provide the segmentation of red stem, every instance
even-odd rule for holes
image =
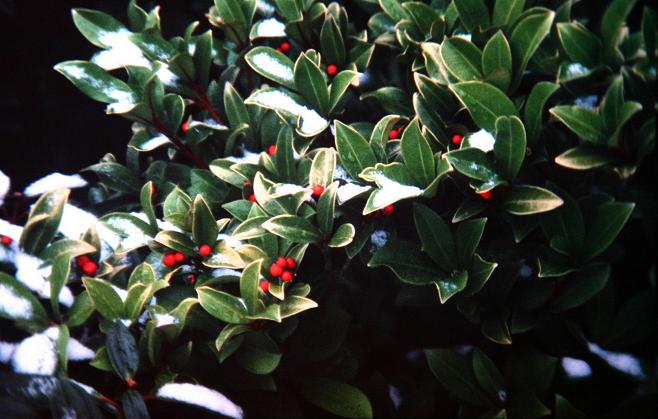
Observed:
[[[157,118],[154,118],[153,127],[159,132],[168,137],[171,142],[175,145],[182,154],[192,162],[199,168],[204,169],[208,169],[208,165],[191,151],[191,149],[184,144],[173,134],[167,130]]]

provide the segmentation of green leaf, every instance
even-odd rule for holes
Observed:
[[[251,68],[259,74],[264,77],[291,89],[295,89],[295,85],[293,63],[288,56],[269,47],[259,46],[252,49],[246,54],[244,58]]]
[[[302,7],[302,2],[299,0],[275,0],[275,3],[280,14],[289,22],[297,22],[303,20]]]
[[[245,132],[245,136],[249,138],[253,137],[252,122],[248,111],[241,96],[231,83],[227,82],[224,88],[223,100],[226,113],[230,126],[234,129],[243,126],[248,126]]]
[[[482,236],[488,218],[480,218],[471,220],[464,221],[459,224],[455,235],[456,239],[457,258],[460,267],[469,267],[471,264],[475,250],[476,250]]]
[[[121,321],[115,321],[107,331],[106,342],[107,355],[116,374],[123,380],[131,379],[136,374],[139,363],[139,353],[137,349],[137,345],[134,338],[126,326]]]
[[[192,217],[192,231],[195,242],[200,246],[204,244],[212,245],[217,240],[217,236],[219,233],[219,229],[213,213],[201,194],[200,194],[194,199]]]
[[[0,272],[0,293],[2,293],[2,298],[0,298],[0,317],[12,320],[24,320],[37,322],[45,326],[49,321],[49,317],[45,310],[39,301],[27,287],[11,276],[3,272]]]
[[[111,16],[102,12],[94,10],[80,8],[72,9],[72,17],[75,25],[84,37],[96,46],[107,49],[112,48],[116,43],[111,41],[128,32],[127,28],[122,24]]]
[[[516,20],[516,19],[523,11],[525,0],[496,0],[494,6],[492,21],[492,26],[499,27],[506,26]]]
[[[443,304],[449,300],[453,296],[462,291],[466,288],[468,279],[468,272],[464,270],[455,272],[449,277],[445,277],[439,278],[434,282],[439,295],[440,303]]]
[[[82,282],[85,287],[94,306],[99,313],[108,320],[116,320],[121,318],[123,314],[123,307],[124,305],[121,299],[110,283],[104,280],[95,278],[83,278]]]
[[[515,70],[515,81],[514,85],[518,85],[526,68],[532,57],[545,37],[548,36],[555,14],[554,12],[543,8],[536,8],[534,12],[521,17],[519,21],[515,23],[509,41],[512,52],[513,61]]]
[[[87,291],[83,291],[77,295],[73,304],[69,309],[67,315],[68,317],[66,323],[69,327],[75,327],[84,324],[94,311],[94,306]]]
[[[41,253],[48,245],[57,233],[61,219],[64,207],[67,201],[70,191],[66,189],[59,189],[44,194],[39,198],[32,208],[20,238],[19,245],[26,253],[37,255]]]
[[[349,223],[345,223],[338,227],[329,241],[327,246],[334,248],[342,247],[346,246],[351,243],[355,235],[355,229],[353,225]]]
[[[270,337],[263,333],[245,335],[245,342],[240,346],[240,351],[236,353],[235,358],[236,362],[243,368],[252,374],[261,375],[269,374],[274,371],[279,364],[282,356],[277,345]]]
[[[131,170],[129,168],[118,163],[110,162],[104,162],[90,166],[84,170],[92,171],[97,175],[102,183],[111,189],[121,192],[132,193],[136,193],[141,190],[142,185],[141,181],[137,175]]]
[[[408,1],[403,3],[402,2],[402,7],[407,13],[409,17],[414,23],[420,32],[422,34],[426,36],[432,31],[432,26],[439,18],[439,12],[427,4],[416,1]]]
[[[599,39],[583,25],[576,21],[568,23],[557,23],[557,32],[564,51],[570,60],[576,63],[580,63],[591,68],[595,67],[598,63],[599,54],[601,49],[601,43]]]
[[[327,148],[319,148],[316,153],[313,159],[309,176],[309,186],[321,185],[327,187],[332,183],[336,164],[336,153],[334,149],[329,147]]]
[[[491,404],[486,395],[481,389],[478,384],[470,362],[464,357],[457,354],[453,351],[449,349],[427,349],[425,353],[430,370],[446,390],[459,399],[467,402],[472,405],[485,407]]]
[[[550,109],[550,113],[561,122],[565,124],[571,131],[584,140],[597,144],[605,144],[605,139],[603,122],[599,114],[593,110],[579,106],[571,105],[560,105]]]
[[[509,328],[506,320],[508,316],[505,311],[497,309],[486,311],[482,314],[481,325],[481,331],[483,335],[492,341],[499,344],[506,345],[512,344],[512,340]]]
[[[494,146],[494,155],[498,164],[502,176],[509,180],[513,180],[517,175],[522,165],[526,151],[526,133],[522,122],[517,116],[510,117],[501,117],[496,120],[496,130]]]
[[[311,137],[320,133],[326,129],[329,122],[315,111],[307,107],[303,99],[299,96],[293,93],[278,89],[271,88],[267,88],[255,92],[244,102],[247,104],[253,104],[276,111],[279,115],[285,115],[294,119],[296,123],[297,133],[305,137]]]
[[[604,59],[611,64],[618,64],[623,62],[623,57],[618,47],[624,35],[624,29],[627,18],[638,0],[613,0],[606,9],[601,22],[601,31],[604,53]]]
[[[579,306],[587,302],[604,288],[608,281],[610,276],[610,265],[602,263],[594,263],[584,268],[583,270],[570,275],[562,287],[558,296],[550,302],[549,309],[554,312],[559,312],[571,309]]]
[[[493,182],[499,179],[498,175],[489,156],[480,149],[470,147],[448,152],[443,155],[453,167],[457,171],[470,178],[486,182]]]
[[[514,215],[527,215],[549,211],[562,205],[564,200],[549,190],[535,186],[527,185],[517,185],[510,188],[505,200],[501,205],[502,209]]]
[[[504,92],[508,89],[513,71],[511,50],[509,44],[502,31],[499,30],[495,35],[491,37],[485,46],[482,55],[482,71],[488,82],[494,85]]]
[[[54,261],[58,256],[67,255],[70,257],[75,257],[86,254],[95,252],[96,248],[92,245],[82,240],[66,239],[60,239],[50,244],[39,256],[46,261]]]
[[[399,88],[390,86],[386,86],[370,92],[361,95],[359,99],[363,100],[369,98],[373,98],[377,100],[384,111],[391,114],[408,115],[413,115],[413,109],[411,97],[407,92]]]
[[[156,215],[154,210],[152,201],[155,193],[155,188],[153,182],[149,181],[150,182],[145,183],[140,192],[140,202],[143,210],[147,217],[150,224],[152,228],[156,229],[158,228]]]
[[[326,188],[318,200],[316,208],[318,225],[322,233],[327,234],[333,230],[335,214],[336,199],[337,193],[338,183],[336,182]]]
[[[349,418],[373,418],[373,413],[371,403],[363,392],[354,386],[332,379],[316,377],[306,377],[298,381],[298,389],[303,396],[309,401],[315,405],[334,415]]]
[[[70,267],[71,263],[71,256],[68,254],[62,254],[54,259],[51,273],[49,277],[50,287],[50,296],[51,306],[56,317],[59,316],[59,294],[68,281],[71,271]]]
[[[361,134],[353,128],[339,121],[335,121],[336,137],[336,148],[342,165],[348,173],[354,179],[358,179],[359,174],[365,169],[375,165],[377,161],[373,152],[369,144]]]
[[[255,314],[259,307],[258,306],[259,299],[258,298],[260,273],[262,266],[263,260],[259,259],[251,263],[245,267],[242,273],[240,281],[240,294],[247,308],[248,314]]]
[[[406,166],[417,184],[426,187],[432,182],[435,176],[435,165],[432,150],[429,144],[421,132],[418,119],[414,119],[404,130],[401,142],[401,148],[402,156]]]
[[[153,287],[149,284],[135,283],[129,287],[125,301],[124,314],[125,318],[135,322],[141,313],[144,306],[152,296]]]
[[[288,295],[285,299],[280,305],[281,309],[281,317],[284,318],[290,317],[307,310],[318,307],[318,304],[314,301],[310,299],[300,296],[294,295]]]
[[[379,4],[383,11],[395,21],[398,21],[404,19],[408,19],[409,17],[406,11],[402,7],[399,0],[378,0]]]
[[[211,315],[227,323],[240,324],[244,324],[249,323],[247,308],[243,301],[232,295],[222,291],[218,291],[208,287],[201,287],[196,289],[200,305]]]
[[[265,234],[265,230],[263,229],[262,224],[270,218],[267,216],[260,216],[246,219],[245,221],[239,224],[233,232],[232,237],[238,240],[243,240],[260,237]]]
[[[110,104],[116,104],[113,106],[108,106],[108,112],[117,113],[124,113],[130,111],[137,103],[137,98],[135,93],[126,83],[119,79],[112,76],[106,71],[94,63],[82,61],[66,61],[56,65],[54,69],[63,75],[73,83],[78,89],[91,98],[97,101]]]
[[[247,18],[242,8],[239,0],[214,0],[215,7],[217,8],[217,11],[223,22],[230,24],[234,23],[245,24],[247,23]]]
[[[488,281],[491,275],[498,265],[497,263],[489,262],[481,258],[478,254],[473,254],[472,263],[468,271],[468,282],[467,287],[464,291],[463,294],[470,296],[480,291]]]
[[[442,275],[438,270],[434,268],[434,264],[411,243],[396,240],[389,242],[383,247],[376,251],[368,263],[368,267],[386,266],[392,270],[399,279],[403,282],[414,285],[424,285],[429,284],[435,281]]]
[[[370,195],[363,211],[363,216],[403,199],[419,196],[423,194],[424,190],[415,185],[409,169],[401,163],[395,162],[396,163],[386,164],[377,163],[374,167],[366,168],[359,176],[363,179],[369,182],[375,182],[378,187]]]
[[[123,238],[126,238],[117,250],[121,252],[126,252],[146,245],[152,240],[152,236],[157,230],[147,223],[135,216],[125,213],[111,213],[102,217],[100,220],[107,228],[113,231]]]
[[[304,218],[294,215],[281,215],[272,218],[263,223],[262,227],[271,233],[296,243],[316,243],[320,242],[322,238],[320,230]]]
[[[481,64],[482,60],[482,53],[478,47],[471,42],[460,37],[453,37],[445,40],[441,45],[440,53],[444,64],[449,72],[456,78],[461,81],[482,80],[483,77]]]
[[[579,419],[588,417],[584,413],[576,408],[565,398],[559,394],[555,394],[555,419]]]
[[[559,85],[551,82],[541,81],[533,87],[527,99],[524,109],[524,113],[523,117],[526,129],[527,139],[528,144],[533,145],[537,142],[542,126],[542,120],[544,112],[544,106],[553,93],[559,89]]]
[[[515,106],[508,96],[496,87],[487,83],[475,81],[470,82],[464,82],[450,85],[450,89],[453,91],[468,110],[475,123],[480,127],[490,132],[494,132],[496,119],[501,116],[519,116]]]
[[[592,259],[603,252],[609,247],[620,232],[633,211],[635,203],[613,202],[602,204],[596,208],[589,223],[585,241],[584,253],[586,260]]]
[[[614,161],[614,158],[609,154],[599,148],[583,146],[577,146],[566,151],[556,157],[555,158],[555,162],[561,166],[576,170],[587,170],[604,166]]]
[[[413,206],[413,212],[416,229],[421,240],[422,246],[422,250],[430,256],[440,267],[446,271],[451,271],[457,266],[458,262],[455,244],[452,233],[447,225],[439,215],[424,205],[415,203]]]
[[[164,246],[174,251],[183,253],[187,256],[191,256],[195,255],[195,243],[191,240],[187,234],[175,231],[161,231],[155,236],[154,240]]]
[[[473,370],[476,378],[481,387],[486,391],[493,400],[497,401],[504,402],[504,397],[501,401],[501,394],[506,394],[507,392],[505,381],[503,375],[490,358],[482,351],[476,347],[473,353]]]
[[[484,30],[488,28],[490,23],[489,11],[483,0],[454,0],[453,3],[458,11],[460,20],[464,26],[469,32],[473,32],[478,27]]]
[[[311,105],[311,106],[322,114],[326,114],[329,109],[329,94],[325,78],[320,69],[306,54],[302,53],[298,58],[294,66],[294,81],[296,88],[301,94]]]
[[[345,93],[352,83],[359,78],[359,73],[351,70],[343,70],[336,75],[332,80],[329,89],[329,107],[328,112],[330,113],[334,111],[336,107],[344,97]]]
[[[342,67],[346,57],[346,52],[343,37],[337,23],[331,14],[327,12],[320,34],[320,45],[324,61],[329,64],[333,64]]]

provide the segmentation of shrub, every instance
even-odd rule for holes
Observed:
[[[30,203],[29,217],[1,221],[0,314],[2,321],[0,400],[7,415],[26,417],[49,411],[56,417],[202,415],[203,409],[228,416],[399,416],[572,417],[596,414],[648,414],[656,404],[655,264],[653,260],[655,217],[655,101],[656,11],[627,0],[613,0],[599,11],[599,3],[498,0],[408,1],[216,0],[206,16],[212,27],[203,33],[195,21],[179,36],[164,38],[157,7],[147,11],[130,1],[127,24],[99,11],[75,8],[72,20],[85,38],[100,49],[89,61],[65,61],[54,68],[90,98],[107,104],[106,113],[132,120],[132,133],[124,160],[109,154],[83,171],[85,177],[54,174],[20,192],[9,193],[9,180],[2,174],[1,203],[16,214]]]

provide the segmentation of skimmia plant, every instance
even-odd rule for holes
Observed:
[[[356,0],[337,2],[310,0],[214,0],[203,24],[194,21],[180,36],[164,37],[157,7],[147,11],[131,0],[125,22],[96,10],[74,9],[75,27],[99,50],[90,59],[61,62],[54,68],[91,99],[107,104],[105,113],[133,121],[125,158],[108,154],[77,176],[50,175],[19,193],[1,175],[0,200],[9,219],[0,221],[0,361],[0,401],[8,414],[18,416],[50,411],[54,417],[129,417],[218,414],[234,418],[271,416],[416,417],[568,417],[648,414],[656,404],[655,263],[648,261],[631,271],[627,250],[640,242],[654,252],[655,195],[641,174],[655,162],[656,10],[632,0],[606,2],[495,0]]]

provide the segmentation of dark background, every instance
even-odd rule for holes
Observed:
[[[105,105],[91,100],[81,93],[65,78],[53,70],[53,66],[61,61],[77,59],[89,60],[97,48],[89,43],[77,30],[72,21],[70,9],[80,7],[101,10],[127,23],[127,0],[95,0],[79,1],[61,0],[51,1],[0,0],[0,129],[0,169],[12,179],[12,190],[19,191],[32,181],[54,171],[70,174],[96,162],[109,151],[121,159],[130,136],[130,122],[118,116],[107,116],[104,112]],[[156,4],[160,4],[164,35],[168,37],[183,33],[186,25],[195,19],[206,25],[204,16],[213,1],[162,0],[157,2],[139,1],[140,6],[148,10]]]

